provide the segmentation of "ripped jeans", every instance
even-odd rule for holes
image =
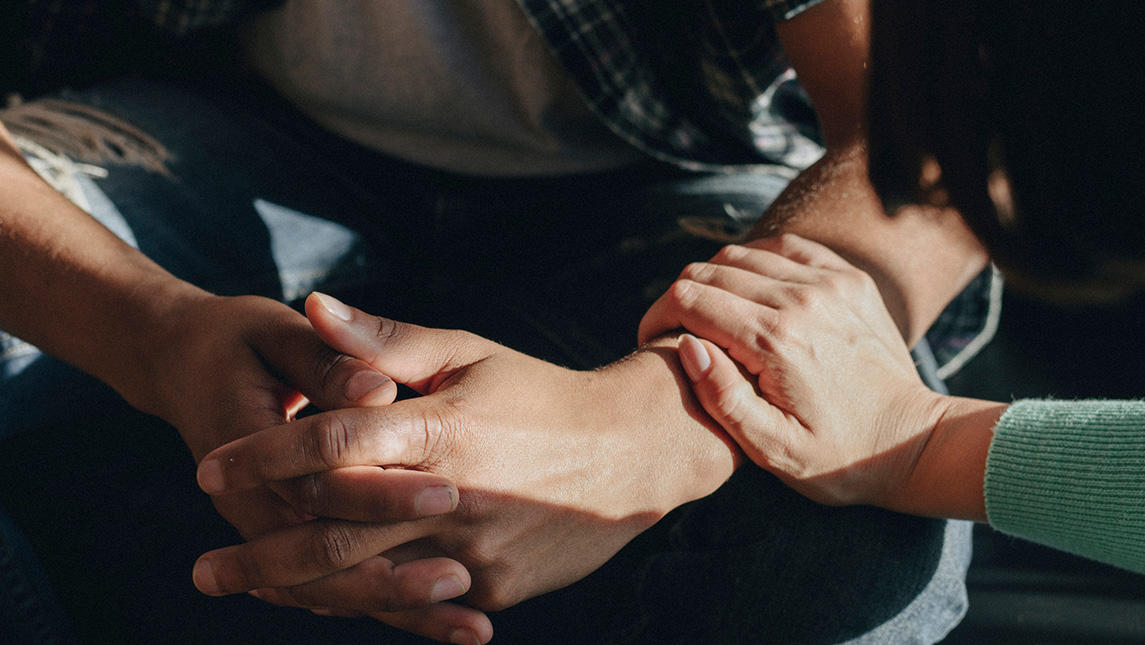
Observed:
[[[142,163],[103,164],[106,174],[80,165],[69,179],[95,217],[176,275],[220,294],[257,294],[292,302],[320,287],[368,311],[428,325],[466,328],[536,356],[574,368],[597,367],[632,351],[639,317],[688,262],[708,258],[768,205],[787,183],[785,174],[695,175],[653,163],[585,177],[488,179],[451,175],[389,159],[322,132],[262,88],[210,92],[137,80],[112,83],[65,99],[107,112],[155,138],[163,173]],[[4,642],[235,643],[423,642],[368,619],[332,619],[239,597],[209,598],[194,590],[189,570],[198,554],[240,540],[195,486],[194,464],[172,428],[128,408],[110,389],[12,337],[3,336],[0,379],[0,639]],[[970,538],[969,524],[909,517],[871,508],[827,508],[807,501],[750,464],[711,497],[680,507],[586,579],[493,616],[497,643],[931,643],[940,640],[963,616]]]

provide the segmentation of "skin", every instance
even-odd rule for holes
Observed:
[[[986,521],[983,482],[992,430],[1007,405],[941,395],[927,389],[916,372],[908,350],[870,277],[822,245],[791,234],[741,247],[728,247],[707,263],[694,265],[652,306],[641,324],[646,333],[682,327],[704,338],[684,334],[679,340],[680,358],[704,409],[726,429],[750,459],[814,501],[835,505],[867,504],[918,515]]]
[[[870,49],[868,0],[828,0],[777,26],[777,35],[818,116],[826,148],[824,156],[793,181],[759,222],[750,239],[768,237],[784,231],[820,242],[871,276],[875,281],[889,311],[910,346],[917,342],[945,307],[988,263],[985,251],[954,209],[925,205],[911,205],[888,215],[869,181],[865,117]],[[650,337],[641,332],[641,341]]]
[[[304,317],[278,302],[255,297],[219,298],[175,278],[122,241],[44,183],[24,161],[4,128],[0,125],[0,181],[6,198],[0,201],[0,297],[0,327],[107,382],[138,409],[163,418],[177,428],[196,460],[217,446],[257,430],[286,422],[310,399],[325,409],[387,402],[397,393],[393,381],[363,363],[339,354],[320,341]],[[460,580],[453,596],[464,592],[469,575],[457,561],[435,559],[380,573],[396,581],[391,608],[419,607],[418,620],[403,623],[439,638],[438,620],[475,633],[490,633],[487,619],[474,612],[461,616],[448,606],[427,608],[437,579]],[[378,473],[348,481],[359,484],[367,479],[377,496],[371,506],[391,520],[417,520],[424,510],[447,513],[451,506],[416,503],[423,491],[447,492],[446,498],[457,500],[456,487],[444,477],[427,473]],[[212,499],[220,512],[248,539],[311,519],[304,505],[293,507],[266,486]],[[335,473],[315,478],[333,488],[350,486],[345,474]]]
[[[675,337],[657,339],[632,357],[594,373],[569,372],[465,335],[425,330],[348,344],[327,314],[310,305],[310,322],[282,305],[260,298],[219,298],[175,278],[113,236],[40,181],[7,139],[0,149],[0,276],[0,326],[108,383],[137,408],[174,424],[196,460],[232,440],[257,467],[234,475],[221,463],[222,487],[215,486],[209,461],[199,476],[221,512],[251,543],[206,555],[195,572],[196,584],[209,593],[252,591],[271,602],[309,607],[337,615],[363,613],[442,641],[487,642],[493,629],[481,611],[437,601],[463,593],[475,607],[500,608],[581,577],[673,507],[712,492],[733,470],[740,452],[695,401],[675,355]],[[873,275],[901,333],[916,338],[985,261],[981,251],[958,221],[945,212],[917,210],[887,218],[866,182],[862,112],[867,54],[865,1],[830,0],[777,27],[780,39],[818,111],[829,148],[826,157],[798,179],[765,217],[756,235],[772,234],[781,227],[820,240]],[[368,446],[398,418],[441,441],[406,454],[348,450],[315,464],[302,452],[288,457],[307,471],[269,468],[288,455],[267,453],[291,426],[330,438],[336,427]],[[390,365],[372,346],[416,348],[434,361],[418,365]],[[395,390],[389,376],[422,387],[424,399],[387,406]],[[593,463],[572,462],[552,445],[593,448]],[[307,397],[330,412],[287,425]],[[572,533],[567,551],[555,555],[548,540]],[[438,504],[420,504],[424,492],[438,491]],[[524,441],[540,427],[548,443]]]
[[[349,465],[398,465],[448,474],[463,492],[459,510],[416,541],[436,547],[418,554],[443,552],[467,564],[475,582],[464,600],[482,609],[499,609],[583,576],[670,509],[661,497],[642,507],[616,493],[640,482],[657,482],[677,504],[706,495],[728,475],[736,457],[679,385],[679,365],[663,352],[676,346],[674,339],[640,331],[645,348],[627,360],[592,374],[570,373],[502,352],[486,356],[487,348],[468,354],[460,384],[448,379],[454,368],[424,363],[417,379],[427,400],[384,410],[332,413],[306,420],[309,425],[269,430],[222,449],[200,465],[200,483],[209,491],[238,489]],[[824,3],[779,27],[780,37],[820,113],[829,149],[825,158],[801,176],[766,215],[756,235],[773,234],[777,226],[821,239],[874,274],[882,297],[896,304],[894,323],[901,334],[918,338],[950,299],[985,265],[981,249],[952,211],[913,209],[888,218],[866,180],[866,157],[861,112],[866,80],[865,3],[840,0]],[[307,603],[347,606],[348,598],[325,596],[295,575],[271,570],[269,551],[241,545],[203,555],[215,579],[197,578],[201,589],[230,594],[266,586],[294,585],[274,598],[292,605],[291,594],[306,593]],[[570,440],[597,442],[590,465],[556,460],[564,451],[516,450],[521,426],[540,408],[547,413],[534,423],[559,429],[545,440],[557,447]],[[390,332],[353,346],[331,335],[330,317],[312,300],[307,311],[318,332],[335,348],[363,359],[403,383],[378,347],[394,345]],[[407,425],[411,407],[421,436],[432,436],[432,451],[422,446],[410,453],[377,451],[379,437]],[[396,544],[395,528],[379,526],[346,561],[329,565],[351,566],[368,552]],[[320,439],[328,445],[371,446],[360,452],[338,450],[339,460],[306,462],[288,455],[314,452]],[[419,329],[417,341],[428,347],[479,344],[476,339]],[[309,536],[297,534],[282,539],[275,551],[312,549]],[[546,544],[560,544],[587,568],[553,556]],[[615,392],[642,393],[652,396],[617,400]],[[511,464],[490,478],[489,463]],[[569,537],[568,526],[580,527],[582,535]],[[519,383],[520,389],[503,391],[504,383]],[[377,327],[409,329],[391,321]],[[697,473],[718,473],[716,482]],[[562,474],[558,481],[539,472]],[[531,512],[519,512],[524,500]]]
[[[199,466],[199,485],[215,494],[229,494],[260,485],[363,464],[430,470],[449,476],[462,492],[461,504],[452,514],[413,523],[360,526],[338,543],[338,555],[309,558],[316,550],[329,549],[330,541],[304,527],[205,554],[195,568],[199,588],[225,594],[263,587],[298,585],[364,561],[374,554],[413,541],[413,555],[445,553],[464,562],[474,579],[465,601],[483,610],[497,610],[580,579],[604,563],[630,540],[679,505],[714,492],[734,471],[737,456],[728,439],[702,414],[689,395],[686,380],[672,352],[651,346],[616,364],[594,371],[573,371],[534,359],[466,332],[425,328],[376,317],[316,294],[307,301],[307,313],[319,336],[337,350],[361,359],[424,396],[381,407],[344,409],[265,430],[211,452]],[[291,592],[318,594],[319,581]],[[684,401],[684,416],[676,406],[662,406],[663,401]],[[294,552],[304,556],[298,562],[285,555]]]

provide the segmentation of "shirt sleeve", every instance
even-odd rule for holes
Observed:
[[[988,519],[996,529],[1043,544],[1145,574],[1145,401],[1088,401],[1019,401],[1012,405],[997,423],[988,455],[985,479],[985,496]]]

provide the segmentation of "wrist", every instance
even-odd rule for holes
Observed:
[[[596,385],[602,399],[609,402],[600,409],[621,412],[608,421],[628,437],[635,448],[633,465],[642,471],[656,493],[656,511],[661,516],[681,505],[709,495],[723,484],[742,461],[743,455],[737,445],[715,421],[711,419],[693,395],[690,384],[678,360],[675,337],[666,336],[648,343],[635,353],[594,373]]]
[[[99,377],[110,385],[134,407],[144,412],[158,416],[170,421],[169,414],[173,375],[184,369],[186,357],[179,351],[188,339],[187,325],[198,318],[196,310],[201,309],[204,302],[216,297],[192,285],[174,278],[157,280],[146,288],[137,289],[124,296],[117,311],[131,313],[124,317],[119,334],[124,351],[120,352],[114,361],[103,367]]]
[[[1008,406],[1000,403],[939,395],[931,412],[933,419],[920,452],[907,478],[895,496],[884,505],[892,510],[918,515],[986,522],[983,486],[986,460],[995,425]]]

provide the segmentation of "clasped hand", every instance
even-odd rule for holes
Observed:
[[[203,592],[219,594],[253,591],[270,602],[371,613],[389,623],[443,640],[457,637],[448,629],[462,625],[480,641],[489,640],[491,629],[477,610],[446,603],[426,604],[463,593],[468,606],[493,611],[574,582],[599,567],[623,546],[677,505],[713,492],[731,473],[735,458],[726,438],[696,407],[680,421],[663,401],[691,400],[672,352],[644,351],[598,371],[573,371],[542,362],[466,332],[423,328],[365,314],[317,294],[307,301],[307,314],[318,336],[328,345],[423,395],[391,404],[343,407],[271,427],[215,449],[199,463],[200,487],[221,499],[269,486],[294,507],[313,518],[204,555],[196,565],[195,581]],[[397,519],[385,479],[403,475],[444,478],[457,484],[456,510],[441,515],[412,516]]]
[[[288,422],[309,400],[322,409],[391,403],[397,392],[394,382],[363,361],[339,353],[323,343],[305,318],[281,303],[260,297],[218,297],[187,287],[170,300],[169,314],[151,325],[154,335],[143,338],[135,354],[142,362],[128,373],[138,376],[116,386],[134,406],[163,418],[177,428],[197,461],[216,447],[262,429],[276,427]],[[457,488],[445,477],[420,471],[374,470],[345,469],[288,485],[275,483],[211,497],[217,509],[247,540],[257,540],[283,530],[322,524],[313,518],[324,506],[306,495],[340,497],[339,491],[350,491],[369,502],[358,513],[397,522],[452,511],[458,500]],[[370,570],[370,603],[348,603],[360,610],[411,610],[377,616],[428,637],[449,641],[459,629],[464,642],[487,641],[492,632],[487,618],[479,612],[434,601],[463,594],[470,583],[469,572],[458,562],[441,558],[398,564],[380,558],[362,567]],[[361,579],[332,585],[339,591],[330,597],[362,596]]]

